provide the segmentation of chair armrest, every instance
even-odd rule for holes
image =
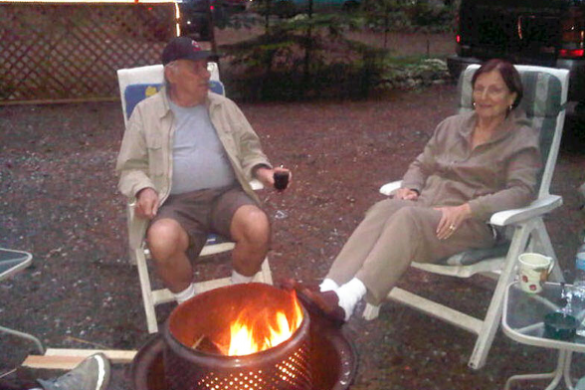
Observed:
[[[402,181],[400,180],[388,183],[382,186],[379,191],[382,194],[388,196],[394,191],[400,188]]]
[[[137,201],[134,197],[133,199],[128,201],[126,210],[128,221],[133,220],[138,217],[135,217],[135,210],[137,203]]]
[[[557,195],[549,195],[543,196],[533,202],[527,207],[502,211],[497,213],[493,214],[490,220],[490,224],[498,226],[506,226],[527,220],[537,216],[541,216],[562,205],[562,197]]]
[[[549,194],[534,201],[528,206],[523,208],[507,210],[493,214],[490,220],[490,224],[498,226],[506,226],[523,221],[527,220],[531,218],[545,214],[552,210],[561,206],[562,204],[562,197],[557,195],[551,195]],[[384,184],[379,191],[380,193],[388,196],[393,191],[401,187],[401,181],[397,181]]]

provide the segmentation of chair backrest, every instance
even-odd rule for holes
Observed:
[[[524,95],[520,105],[531,122],[532,126],[540,131],[540,147],[544,166],[539,178],[539,197],[548,195],[551,181],[558,154],[565,117],[568,88],[568,70],[544,67],[524,65],[514,65],[520,74],[524,90]],[[461,74],[458,85],[459,107],[459,112],[465,112],[473,110],[473,104],[471,78],[480,65],[470,65]]]
[[[155,94],[161,89],[164,84],[164,69],[163,65],[153,65],[140,67],[124,69],[119,69],[117,72],[125,127],[136,105],[144,99]],[[225,96],[225,88],[219,78],[219,73],[217,63],[211,61],[208,66],[211,76],[210,89],[214,92]]]

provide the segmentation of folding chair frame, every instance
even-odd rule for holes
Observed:
[[[534,66],[516,66],[520,72],[532,71],[549,73],[558,78],[561,84],[561,110],[557,115],[555,131],[546,163],[537,199],[530,206],[520,209],[503,211],[493,215],[490,220],[490,224],[503,227],[510,226],[514,228],[510,247],[505,257],[488,259],[472,265],[457,266],[420,263],[412,262],[412,267],[431,273],[459,277],[469,277],[477,273],[488,274],[498,280],[485,317],[480,319],[402,289],[397,287],[392,289],[387,298],[396,301],[473,333],[477,335],[475,346],[468,363],[471,368],[478,369],[484,366],[501,318],[506,286],[514,280],[517,257],[527,249],[537,251],[553,258],[556,264],[552,272],[552,278],[562,282],[563,276],[543,220],[544,215],[562,205],[562,197],[548,193],[558,154],[565,115],[564,105],[567,101],[568,81],[568,71]],[[379,307],[367,304],[363,314],[365,319],[375,319],[379,313]],[[384,185],[379,191],[387,196],[394,190],[400,187],[400,181]],[[476,70],[479,65],[471,65],[468,70]]]

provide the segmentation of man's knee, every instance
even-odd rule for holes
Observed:
[[[270,225],[268,217],[264,211],[255,206],[242,206],[237,210],[232,223],[232,235],[236,241],[244,240],[259,244],[264,244],[268,243],[270,234]]]
[[[188,244],[188,236],[184,230],[177,221],[170,219],[161,219],[152,224],[149,228],[147,234],[147,242],[152,254],[155,259],[160,259],[170,256],[178,251],[186,251]]]

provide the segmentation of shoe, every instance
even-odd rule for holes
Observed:
[[[46,380],[39,379],[37,380],[42,386],[44,390],[105,390],[109,384],[110,376],[110,363],[106,356],[102,353],[97,353],[88,357],[73,369],[67,373],[57,378]]]
[[[339,304],[339,296],[333,291],[320,292],[306,288],[296,292],[304,301],[317,308],[321,311],[323,315],[336,324],[340,325],[345,323],[346,314],[344,309]]]
[[[306,285],[291,278],[285,278],[280,281],[280,288],[291,291],[296,291],[297,296],[303,303],[308,310],[321,316],[326,318],[334,324],[339,326],[345,324],[345,312],[343,308],[339,306],[339,299],[337,295],[334,291],[329,291],[321,292],[318,285]]]

